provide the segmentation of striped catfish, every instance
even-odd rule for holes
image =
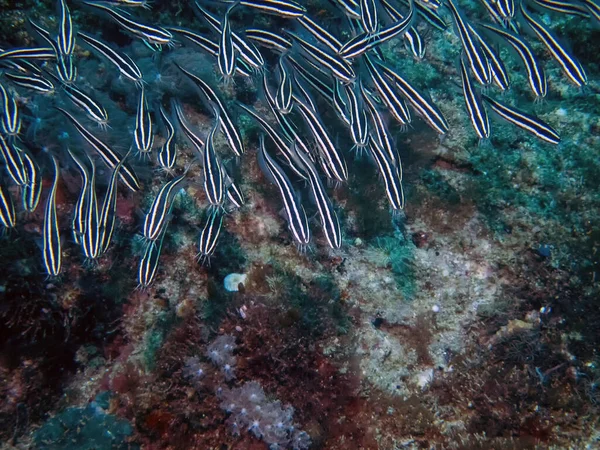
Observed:
[[[51,156],[54,170],[54,176],[51,189],[46,201],[43,229],[43,260],[46,271],[49,277],[55,277],[60,274],[62,266],[62,251],[60,233],[56,203],[56,194],[58,186],[60,169],[56,157]]]
[[[460,58],[460,71],[462,82],[464,98],[470,120],[478,136],[481,140],[485,140],[489,138],[490,134],[490,125],[488,116],[485,108],[474,88],[469,76],[467,68],[462,58]]]
[[[285,213],[290,231],[297,245],[302,252],[310,241],[310,231],[305,211],[288,177],[279,164],[270,156],[266,150],[264,140],[264,135],[260,135],[259,163],[265,175],[272,183],[276,185],[280,193],[281,198],[284,204]]]

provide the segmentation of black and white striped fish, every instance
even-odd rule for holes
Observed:
[[[382,101],[388,109],[391,115],[403,126],[407,125],[411,123],[411,114],[404,100],[389,80],[381,71],[381,70],[368,55],[365,55],[364,59],[371,79]]]
[[[574,82],[577,86],[581,87],[587,84],[587,76],[581,64],[558,40],[543,24],[532,16],[521,3],[520,8],[521,13],[525,21],[549,51],[554,58],[559,64],[569,79]]]
[[[292,42],[280,35],[268,30],[252,28],[254,29],[245,29],[245,37],[261,46],[265,47],[280,53],[286,53],[292,46]]]
[[[149,241],[155,241],[159,238],[161,233],[168,223],[170,213],[173,203],[175,197],[179,191],[187,173],[185,173],[164,184],[160,189],[153,201],[145,217],[142,233],[143,237]]]
[[[283,114],[288,114],[291,112],[293,104],[292,91],[293,82],[292,78],[293,76],[287,64],[285,55],[283,55],[279,58],[278,65],[278,70],[279,82],[275,97],[275,103],[279,111]]]
[[[270,14],[288,18],[301,18],[306,12],[306,8],[299,3],[291,0],[221,0],[227,3],[234,3],[238,2],[241,5],[253,8],[258,10],[262,13]]]
[[[21,149],[12,142],[7,141],[2,133],[0,133],[0,152],[4,161],[6,169],[10,177],[16,185],[21,186],[26,185],[28,182],[27,172],[23,158]]]
[[[560,136],[552,127],[536,117],[497,101],[483,94],[483,99],[492,109],[498,115],[505,120],[520,128],[525,130],[535,135],[544,141],[557,145],[560,141]]]
[[[370,142],[369,147],[371,151],[371,155],[375,161],[385,186],[386,195],[393,211],[397,211],[404,208],[404,194],[402,184],[402,176],[398,166],[390,159],[388,154],[380,145],[376,139],[371,139]]]
[[[360,14],[362,26],[365,31],[371,34],[373,34],[377,32],[379,28],[378,1],[376,0],[359,0]]]
[[[11,139],[16,138],[20,133],[22,122],[17,101],[14,95],[7,90],[0,82],[0,90],[2,110],[2,114],[0,124],[1,124],[2,132]]]
[[[236,56],[235,49],[233,44],[231,26],[229,16],[232,10],[237,4],[233,4],[227,11],[221,23],[219,44],[218,65],[221,74],[226,85],[228,85],[233,79],[236,68]]]
[[[9,190],[5,188],[1,183],[0,186],[0,224],[5,228],[1,231],[3,232],[8,229],[14,228],[16,221],[16,213],[13,201]]]
[[[349,64],[340,56],[332,54],[305,40],[299,36],[288,31],[287,34],[291,36],[300,46],[304,53],[316,63],[328,69],[334,77],[345,83],[352,83],[356,77],[356,74],[350,64]]]
[[[77,81],[78,73],[77,67],[75,63],[75,58],[73,54],[66,55],[58,54],[57,57],[56,71],[62,83],[68,85],[73,84]]]
[[[180,66],[176,64],[179,69],[199,87],[202,93],[206,98],[208,104],[216,105],[221,123],[221,131],[224,135],[230,148],[237,157],[241,156],[244,152],[244,148],[241,133],[238,128],[227,109],[224,102],[211,86],[199,77],[193,74]]]
[[[462,13],[458,8],[453,0],[448,0],[447,4],[452,14],[456,25],[456,29],[470,67],[477,81],[484,86],[489,84],[492,81],[489,64],[485,54],[479,45],[479,43],[470,30],[468,21],[464,18]]]
[[[306,30],[318,41],[324,45],[329,48],[329,50],[335,53],[339,52],[342,46],[341,41],[334,36],[319,24],[307,15],[305,15],[297,19],[297,22]]]
[[[585,4],[583,4],[568,0],[530,0],[535,4],[544,8],[557,12],[570,15],[574,15],[586,18],[590,17],[589,16],[588,9],[586,9]]]
[[[62,93],[63,91],[72,103],[86,113],[90,119],[97,123],[100,128],[104,130],[108,127],[108,114],[106,110],[99,102],[82,90],[73,85],[63,85]]]
[[[346,162],[342,154],[334,143],[329,134],[321,119],[315,111],[302,99],[294,94],[295,105],[298,106],[297,110],[303,118],[312,135],[315,140],[321,156],[327,164],[335,179],[341,182],[345,182],[348,178],[348,172]]]
[[[345,88],[346,97],[348,100],[348,109],[350,121],[350,125],[351,137],[354,144],[354,148],[360,154],[364,148],[368,145],[369,135],[369,130],[367,114],[362,97],[362,93],[358,89],[360,84],[356,83],[352,86],[348,85]]]
[[[235,50],[244,61],[254,70],[259,72],[263,70],[265,63],[263,56],[254,45],[248,42],[238,34],[232,31],[231,36]],[[216,33],[221,33],[222,24],[218,18],[202,7],[199,1],[194,1],[198,12],[200,12],[201,16]]]
[[[130,154],[128,152],[113,170],[105,194],[100,212],[99,222],[100,240],[100,244],[99,255],[105,254],[111,242],[115,227],[117,214],[117,193],[119,173],[123,164]]]
[[[28,182],[21,186],[21,191],[22,205],[24,210],[30,213],[34,212],[38,206],[42,190],[42,179],[39,166],[33,157],[28,151],[24,150],[22,153],[22,157]]]
[[[210,259],[214,253],[217,245],[223,222],[223,212],[217,208],[209,212],[207,220],[199,236],[198,243],[198,248],[199,252],[196,256],[197,260],[203,265],[210,265]]]
[[[203,166],[202,170],[203,174],[203,186],[209,202],[212,207],[221,207],[225,196],[225,189],[223,173],[224,170],[219,157],[216,152],[214,146],[214,136],[220,125],[218,115],[213,127],[207,137],[203,153]]]
[[[138,103],[136,117],[136,124],[134,134],[134,141],[136,150],[140,156],[148,156],[151,152],[154,140],[154,135],[152,119],[148,108],[144,86],[141,88]]]
[[[239,209],[245,204],[245,200],[242,192],[238,185],[232,180],[231,181],[227,189],[227,197],[230,203],[233,205],[234,209]]]
[[[51,155],[54,171],[54,176],[51,189],[46,201],[43,229],[43,259],[46,272],[50,277],[55,277],[60,274],[62,266],[62,252],[60,234],[56,204],[56,195],[59,179],[59,168],[57,159]]]
[[[73,212],[72,225],[71,225],[74,241],[78,244],[83,244],[82,240],[87,228],[87,217],[88,197],[90,178],[90,173],[85,163],[69,148],[66,149],[75,163],[81,175],[81,186],[80,193],[74,207]]]
[[[132,34],[151,44],[160,46],[165,45],[173,45],[173,35],[166,29],[162,27],[147,25],[132,18],[128,15],[122,14],[118,11],[110,7],[104,2],[83,1],[84,4],[98,9],[104,12],[121,27]]]
[[[478,33],[476,29],[469,24],[469,28],[478,41],[489,62],[492,78],[494,82],[502,91],[506,91],[510,86],[510,80],[508,72],[498,52],[495,48],[488,44],[482,36]]]
[[[381,67],[387,77],[394,82],[396,87],[409,102],[419,115],[424,120],[438,133],[442,135],[446,133],[449,129],[448,123],[443,115],[436,105],[423,94],[413,87],[405,78],[382,63],[377,64]]]
[[[184,133],[188,139],[192,144],[197,152],[202,155],[205,144],[204,140],[199,137],[190,127],[185,118],[181,105],[177,101],[173,100],[172,103],[172,108],[175,112],[179,124]]]
[[[279,190],[281,198],[283,202],[287,220],[290,231],[298,247],[302,250],[310,243],[310,231],[305,211],[296,193],[290,180],[279,164],[272,158],[266,150],[264,140],[264,135],[260,135],[259,163],[265,175]]]
[[[49,80],[41,76],[32,74],[18,74],[7,72],[3,75],[17,86],[37,92],[41,94],[50,94],[54,93],[56,89],[54,84]]]
[[[60,11],[59,16],[59,32],[57,38],[57,45],[60,55],[71,55],[75,46],[75,35],[71,15],[66,0],[59,0],[59,7]]]
[[[0,51],[0,60],[18,59],[29,60],[37,60],[41,61],[56,60],[56,52],[54,48],[48,47],[24,47],[22,48],[16,48]]]
[[[100,215],[98,207],[98,203],[96,187],[96,166],[93,160],[87,154],[91,167],[91,172],[85,196],[85,217],[85,229],[81,241],[81,245],[87,262],[94,262],[100,255],[102,237],[100,229]]]
[[[108,60],[119,70],[120,75],[132,81],[141,88],[143,81],[143,76],[141,71],[135,62],[126,54],[113,49],[105,43],[85,33],[79,32],[78,35],[83,41]]]
[[[547,82],[545,73],[542,67],[530,46],[523,38],[505,29],[487,24],[481,24],[480,26],[504,38],[515,50],[518,53],[524,64],[528,75],[528,80],[531,88],[535,95],[539,98],[545,97],[547,92]]]
[[[109,168],[114,169],[122,158],[114,151],[85,128],[81,123],[76,120],[74,116],[62,108],[56,107],[70,122],[78,132],[91,146],[100,156],[103,161]],[[140,189],[140,183],[135,173],[128,163],[124,163],[120,171],[120,175],[121,179],[129,189],[135,192]]]
[[[161,104],[159,109],[161,117],[167,133],[165,140],[158,152],[158,161],[160,165],[165,171],[169,172],[173,170],[175,166],[177,158],[177,149],[175,128],[168,115]]]
[[[314,165],[309,154],[296,147],[295,152],[296,157],[309,182],[311,196],[317,208],[324,235],[330,247],[336,249],[341,247],[342,241],[342,233],[341,228],[337,214]]]
[[[489,138],[490,134],[490,125],[488,116],[485,108],[474,88],[469,76],[467,68],[462,58],[460,58],[460,70],[462,82],[464,98],[470,120],[478,136],[481,140],[485,140]]]
[[[166,235],[166,227],[159,238],[158,244],[150,242],[146,245],[138,267],[138,284],[137,289],[143,290],[149,288],[155,280],[158,269],[159,260],[162,249],[165,233]]]

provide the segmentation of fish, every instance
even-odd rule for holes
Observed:
[[[198,253],[195,258],[203,265],[206,264],[210,266],[210,259],[214,253],[217,245],[223,221],[223,214],[217,207],[208,213],[208,218],[199,236],[198,243]]]
[[[539,138],[545,141],[555,145],[559,144],[561,138],[554,128],[544,122],[536,117],[497,101],[486,95],[482,95],[483,100],[489,105],[492,110],[502,118],[510,123],[535,135]]]
[[[73,209],[73,216],[71,225],[73,237],[75,242],[82,245],[82,240],[87,228],[87,219],[88,198],[90,179],[90,173],[85,163],[69,148],[66,149],[75,163],[80,173],[82,179],[80,193]]]
[[[377,0],[360,0],[359,3],[360,11],[360,15],[362,26],[367,33],[373,34],[377,32],[379,28],[379,21]]]
[[[158,265],[166,232],[166,228],[161,234],[158,244],[152,243],[148,243],[145,247],[144,252],[140,260],[138,271],[138,284],[137,289],[143,290],[149,288],[155,280],[158,269]]]
[[[519,34],[519,29],[516,24],[519,22],[515,21],[505,21],[498,10],[496,3],[496,0],[479,0],[483,4],[493,21],[498,24],[508,28],[516,34]]]
[[[367,55],[365,55],[364,60],[371,80],[382,101],[385,105],[394,119],[403,126],[410,124],[412,119],[410,112],[404,100],[387,78],[380,70],[380,66],[375,64],[371,58]]]
[[[225,194],[225,189],[223,175],[223,168],[220,159],[217,154],[214,147],[214,136],[220,125],[218,116],[213,127],[207,137],[203,153],[203,186],[209,202],[211,206],[218,207],[222,206]]]
[[[166,45],[173,46],[173,36],[171,32],[164,28],[159,26],[151,26],[133,19],[128,15],[122,14],[115,9],[109,7],[105,2],[82,1],[82,3],[91,7],[96,8],[105,13],[122,28],[150,44],[161,46]]]
[[[437,106],[432,102],[423,94],[413,87],[405,78],[382,63],[377,63],[389,79],[394,82],[396,87],[418,113],[423,120],[440,135],[446,134],[449,130],[448,124],[444,116]]]
[[[404,208],[404,194],[402,184],[401,171],[399,171],[398,166],[391,160],[389,158],[388,154],[381,147],[377,140],[371,139],[369,142],[370,153],[375,161],[377,165],[380,174],[384,182],[386,195],[393,211],[397,211]]]
[[[393,162],[398,167],[400,174],[400,179],[402,179],[402,167],[400,158],[396,150],[391,134],[387,125],[387,122],[374,101],[373,96],[366,88],[362,82],[360,84],[360,88],[373,126],[370,127],[371,139],[375,137],[378,141],[380,147],[387,153],[389,160]]]
[[[293,43],[289,40],[280,35],[267,30],[253,28],[251,29],[246,29],[244,34],[246,38],[260,45],[280,53],[284,53],[291,49]]]
[[[295,75],[298,75],[320,95],[325,99],[329,101],[333,96],[333,91],[326,81],[322,80],[318,75],[316,75],[305,67],[296,59],[291,55],[287,57],[292,64],[294,68]],[[296,81],[298,81],[298,77],[295,77]]]
[[[220,129],[225,137],[230,148],[236,156],[240,157],[245,152],[240,130],[228,112],[224,102],[211,86],[199,77],[176,64],[179,69],[191,80],[198,86],[205,97],[209,105],[215,105],[218,112],[221,125]]]
[[[21,130],[22,123],[18,105],[14,95],[12,95],[0,82],[0,92],[2,108],[2,114],[0,123],[2,131],[9,139],[17,138]]]
[[[411,25],[405,33],[404,31],[404,38],[407,46],[411,51],[417,60],[423,59],[425,55],[425,47],[419,31],[411,23]],[[390,17],[392,21],[397,22],[404,19],[404,15],[392,4],[387,0],[382,0],[382,4],[387,13]],[[417,7],[413,0],[413,3],[411,9],[416,9]]]
[[[488,85],[492,81],[489,64],[485,54],[479,45],[469,27],[469,22],[464,18],[462,13],[458,8],[453,0],[447,0],[448,7],[452,14],[455,23],[458,36],[460,40],[470,67],[477,81],[484,86]]]
[[[515,14],[515,0],[496,0],[496,7],[502,18],[505,24],[509,22],[514,18]]]
[[[340,248],[342,244],[342,233],[339,219],[331,201],[326,192],[325,188],[311,159],[309,153],[302,151],[296,146],[294,149],[297,163],[305,173],[308,180],[312,197],[317,208],[322,229],[329,246],[334,249]],[[299,136],[296,144],[300,143]]]
[[[180,176],[173,179],[162,186],[153,201],[145,217],[142,232],[143,237],[148,241],[153,242],[157,240],[168,223],[173,201],[183,181],[186,179],[187,171]]]
[[[239,209],[245,204],[245,200],[242,192],[238,185],[232,180],[227,189],[227,197],[230,202],[234,207],[235,209]]]
[[[448,27],[448,25],[435,9],[432,9],[425,6],[418,1],[414,1],[414,6],[417,10],[418,16],[426,20],[432,26],[440,31],[445,31]],[[389,0],[380,0],[384,5],[387,10],[387,5],[389,4]],[[409,6],[410,0],[401,0],[401,2],[407,6]]]
[[[161,105],[159,111],[167,132],[166,138],[158,153],[158,161],[161,167],[168,172],[172,171],[176,165],[177,155],[177,147],[175,138],[176,134],[174,125],[170,120],[169,116]]]
[[[110,0],[111,2],[116,4],[120,6],[131,7],[138,7],[149,10],[151,9],[151,1],[149,0]]]
[[[291,182],[286,174],[281,167],[268,153],[265,148],[264,135],[261,134],[259,148],[259,163],[265,175],[279,190],[281,198],[284,204],[284,208],[289,228],[296,243],[301,251],[310,243],[310,230],[307,217],[303,206],[300,202]]]
[[[53,47],[20,47],[6,50],[0,51],[0,60],[7,60],[11,59],[24,60],[39,60],[41,61],[56,60],[56,53]]]
[[[333,105],[337,115],[343,123],[349,126],[351,125],[351,119],[349,115],[348,110],[347,98],[345,92],[344,85],[338,80],[334,80],[334,84],[332,100]]]
[[[547,90],[547,82],[544,70],[528,43],[521,37],[507,30],[483,23],[480,26],[505,39],[515,50],[518,53],[524,64],[528,75],[528,79],[531,89],[538,98],[542,98],[546,96]]]
[[[348,178],[348,172],[346,162],[343,156],[339,151],[329,135],[322,121],[316,112],[309,107],[305,101],[294,95],[294,100],[298,111],[303,118],[311,133],[315,140],[321,156],[324,158],[335,179],[341,182],[345,182]]]
[[[582,0],[581,2],[582,4],[586,9],[589,14],[590,15],[595,18],[596,21],[600,21],[600,5],[597,1],[591,0]]]
[[[469,24],[469,28],[478,41],[489,62],[492,76],[494,82],[502,91],[506,91],[510,86],[510,80],[508,72],[504,64],[497,51],[485,41],[482,36],[478,33],[476,29]]]
[[[582,4],[567,0],[532,0],[533,3],[546,9],[565,14],[578,16],[588,18],[589,14],[585,6],[585,0]]]
[[[51,155],[54,171],[54,176],[52,186],[49,194],[47,198],[44,216],[43,231],[43,260],[46,272],[49,277],[56,277],[60,274],[62,266],[62,251],[56,204],[56,195],[59,179],[59,173],[60,171],[57,159]]]
[[[345,83],[352,83],[356,77],[356,74],[351,66],[342,57],[330,53],[310,43],[299,36],[287,30],[287,34],[291,36],[294,41],[298,43],[306,55],[310,58],[317,64],[321,65],[329,70],[334,77]]]
[[[26,75],[16,74],[9,72],[5,72],[4,75],[5,77],[18,86],[35,91],[41,94],[51,94],[55,92],[56,88],[54,84],[49,80],[43,77],[36,75]]]
[[[138,104],[136,118],[136,124],[134,134],[134,141],[136,150],[140,156],[148,156],[152,150],[154,139],[153,125],[149,110],[148,109],[146,98],[145,90],[142,86],[138,100]]]
[[[119,51],[115,50],[102,41],[80,31],[78,35],[84,42],[101,55],[108,60],[118,69],[121,76],[134,82],[137,86],[141,88],[143,84],[143,74],[135,62],[126,54]]]
[[[292,111],[293,101],[292,94],[293,76],[287,65],[285,56],[280,56],[278,63],[278,68],[279,82],[275,98],[275,103],[279,111],[283,114],[288,114]]]
[[[59,16],[59,33],[57,39],[57,46],[60,54],[64,56],[72,54],[75,46],[75,32],[74,34],[72,19],[66,0],[59,0],[59,7],[60,11]]]
[[[485,108],[474,88],[470,79],[467,68],[462,58],[460,58],[460,71],[462,82],[464,98],[470,120],[480,140],[485,140],[489,138],[490,134],[490,125],[488,116]]]
[[[202,155],[205,144],[205,142],[192,131],[183,115],[183,111],[180,104],[174,100],[172,103],[179,125],[183,129],[184,133],[188,139],[192,144],[197,152]]]
[[[99,255],[105,254],[112,240],[116,221],[117,211],[117,194],[119,173],[123,164],[128,157],[130,153],[127,153],[115,168],[113,169],[100,212],[99,224],[100,238],[100,242]]]
[[[301,18],[306,12],[306,8],[299,3],[289,0],[231,0],[226,3],[235,3],[236,1],[241,5],[257,9],[263,13],[289,18]]]
[[[6,169],[10,177],[17,186],[24,186],[29,182],[26,169],[25,162],[23,161],[22,152],[15,144],[7,141],[1,132],[0,135],[0,152],[4,160]]]
[[[24,210],[32,214],[36,209],[40,200],[42,189],[42,177],[37,163],[33,157],[28,151],[25,150],[21,153],[28,182],[21,186],[21,191],[22,205]]]
[[[0,186],[0,223],[4,228],[3,232],[7,229],[15,228],[16,223],[16,214],[14,204],[11,196],[9,190],[5,188],[1,183]]]
[[[367,31],[353,38],[343,45],[338,54],[347,61],[355,58],[399,35],[405,34],[410,27],[413,21],[415,8],[411,2],[411,7],[409,13],[401,19],[375,33]]]
[[[305,15],[297,19],[297,22],[318,41],[327,47],[334,53],[338,53],[342,47],[342,42],[330,33],[317,22],[307,15]]]
[[[60,79],[62,83],[68,85],[73,84],[76,82],[78,74],[77,67],[75,63],[75,59],[73,54],[66,55],[58,54],[57,61],[56,70]]]
[[[280,133],[255,111],[251,108],[239,102],[238,106],[251,116],[255,120],[258,122],[261,127],[267,134],[275,144],[279,152],[284,158],[287,164],[299,177],[303,178],[306,176],[294,165],[290,152],[292,143],[288,137]]]
[[[73,104],[85,112],[89,118],[96,122],[101,129],[105,130],[107,129],[109,120],[107,111],[99,102],[82,90],[73,85],[62,85],[62,91],[69,99]]]
[[[98,209],[98,205],[96,187],[96,166],[93,160],[86,154],[91,165],[91,173],[87,187],[87,191],[85,195],[85,214],[84,218],[85,222],[85,229],[81,241],[81,245],[87,262],[94,262],[100,255],[102,238],[100,228],[100,214]]]
[[[232,39],[231,24],[229,20],[229,16],[232,10],[238,3],[234,3],[227,11],[221,24],[218,59],[218,67],[226,85],[230,83],[233,79],[236,67],[236,54]]]
[[[584,69],[581,64],[557,39],[543,24],[532,16],[521,3],[520,8],[521,14],[525,21],[538,38],[543,43],[554,58],[558,62],[562,69],[569,79],[579,87],[585,86],[588,80]]]
[[[361,20],[360,7],[359,3],[354,0],[334,0],[334,1],[350,19],[356,19]]]
[[[348,100],[348,108],[350,120],[350,125],[351,137],[354,144],[354,148],[360,152],[368,145],[369,137],[369,132],[368,119],[362,98],[362,94],[357,90],[359,86],[358,83],[353,86],[345,86],[346,97]]]
[[[59,107],[54,107],[65,116],[78,132],[100,156],[103,161],[109,168],[114,169],[122,158],[107,145],[85,128],[81,123],[76,120],[74,116],[67,111]],[[137,176],[131,167],[127,163],[122,166],[120,172],[120,176],[122,181],[128,188],[134,192],[138,191],[141,187]]]
[[[231,36],[235,50],[244,61],[254,70],[259,72],[263,70],[265,63],[263,56],[253,44],[249,43],[239,35],[232,31]],[[215,32],[221,33],[222,24],[220,20],[215,16],[202,7],[199,1],[195,1],[196,8],[203,18]]]

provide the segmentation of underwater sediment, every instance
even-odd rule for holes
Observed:
[[[103,1],[0,1],[0,83],[2,90],[0,209],[0,432],[3,448],[78,449],[201,449],[594,448],[598,446],[600,312],[598,307],[599,113],[598,4],[594,1],[443,1],[344,0],[293,2],[264,0],[175,2],[124,0]]]

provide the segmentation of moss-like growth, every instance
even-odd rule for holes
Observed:
[[[376,240],[376,244],[388,257],[388,265],[393,273],[398,288],[401,292],[404,299],[408,301],[413,298],[416,286],[415,283],[415,271],[412,263],[414,256],[415,246],[411,239],[407,238],[402,232],[397,231],[394,236],[381,237]]]
[[[128,441],[134,430],[128,421],[110,414],[106,414],[104,410],[108,405],[105,396],[100,396],[99,401],[91,404],[84,408],[68,408],[48,421],[39,429],[35,432],[34,437],[35,448],[42,450],[66,450],[70,449],[85,450],[130,450],[140,448],[135,444]]]

